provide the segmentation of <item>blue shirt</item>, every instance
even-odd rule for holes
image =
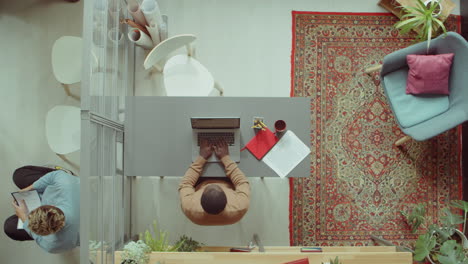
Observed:
[[[33,188],[39,192],[42,196],[41,205],[51,205],[57,207],[62,210],[65,216],[65,226],[57,233],[44,236],[37,235],[28,228],[29,220],[26,220],[24,224],[24,230],[33,238],[39,246],[48,252],[53,253],[59,253],[70,250],[79,245],[80,213],[80,181],[78,177],[70,175],[60,169],[49,173],[45,175],[33,183]]]

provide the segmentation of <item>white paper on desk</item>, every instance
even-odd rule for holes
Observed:
[[[309,155],[311,149],[306,145],[291,131],[287,131],[281,138],[265,156],[262,160],[264,162],[278,174],[282,178],[286,177],[305,157]]]
[[[13,196],[18,203],[20,202],[18,201],[24,200],[26,204],[28,213],[41,206],[41,201],[38,193],[35,189],[31,191],[21,192],[16,192],[12,193]],[[22,220],[18,219],[17,229],[24,229],[23,224],[24,224]]]

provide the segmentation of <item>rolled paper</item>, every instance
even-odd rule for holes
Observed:
[[[113,42],[112,43],[120,45],[123,43],[123,35],[118,27],[115,27],[110,30],[109,29],[108,35],[109,39]]]
[[[137,23],[143,26],[149,25],[148,24],[142,11],[141,11],[139,3],[135,0],[129,0],[127,6],[127,8],[129,12]]]
[[[148,24],[149,26],[153,23],[159,27],[163,23],[164,23],[159,7],[158,3],[154,0],[143,0],[143,1],[140,7],[143,13]]]
[[[150,35],[149,31],[143,26],[129,19],[124,19],[122,23],[125,23],[134,28],[136,28],[142,30],[145,34]]]
[[[102,13],[106,11],[107,4],[107,1],[105,0],[97,0],[95,1],[94,2],[94,10],[96,11],[100,11],[98,12]]]
[[[145,49],[151,49],[153,48],[153,44],[151,38],[139,29],[135,29],[128,33],[128,36],[129,40]]]
[[[161,41],[163,41],[167,39],[168,37],[168,17],[167,15],[163,15],[163,23],[160,25],[159,30],[160,28],[160,33]]]
[[[150,26],[146,26],[146,28],[148,31],[151,37],[154,46],[158,45],[161,41],[160,37],[160,33],[158,27],[153,23],[151,23]]]
[[[120,17],[121,11],[121,7],[122,7],[120,2],[118,1],[113,1],[113,0],[109,2],[108,6],[108,10],[111,16],[111,18],[118,21]]]
[[[168,24],[164,23],[160,25],[160,37],[161,41],[163,41],[167,39],[168,38],[168,34],[167,25]]]

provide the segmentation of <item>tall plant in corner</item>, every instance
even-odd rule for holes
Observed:
[[[440,224],[432,224],[426,227],[424,222],[426,222],[424,205],[420,204],[410,213],[408,214],[402,212],[406,219],[408,224],[412,227],[413,233],[418,232],[418,227],[424,227],[427,231],[423,234],[419,235],[415,245],[414,256],[414,260],[419,261],[426,259],[431,263],[452,264],[468,264],[468,241],[464,234],[466,230],[466,225],[468,218],[468,202],[464,201],[456,200],[448,204],[452,207],[462,209],[463,215],[453,214],[449,208],[444,208]],[[463,231],[456,229],[463,223]]]
[[[442,21],[438,18],[439,14],[435,11],[438,9],[440,10],[441,6],[437,0],[432,0],[426,5],[420,0],[416,0],[416,7],[406,6],[401,6],[405,14],[401,17],[401,21],[400,21],[395,24],[395,28],[399,29],[402,34],[406,34],[413,29],[415,29],[417,33],[416,40],[419,41],[427,41],[427,49],[429,49],[431,39],[436,36],[441,28],[446,36],[446,29]]]

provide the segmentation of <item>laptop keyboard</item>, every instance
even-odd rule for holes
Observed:
[[[235,142],[234,141],[234,133],[232,132],[202,132],[198,133],[198,139],[197,146],[200,146],[200,143],[202,139],[206,139],[208,142],[213,144],[220,140],[224,140],[229,146],[233,146]]]

